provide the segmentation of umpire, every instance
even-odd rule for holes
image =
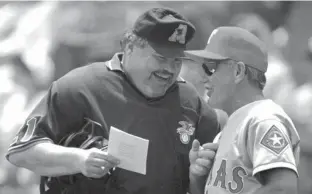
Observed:
[[[14,165],[26,168],[42,176],[51,177],[56,177],[79,174],[86,178],[77,184],[73,180],[70,187],[65,188],[58,193],[93,194],[103,193],[112,194],[185,194],[190,189],[198,186],[192,186],[193,180],[206,179],[216,146],[204,143],[211,142],[219,130],[219,125],[215,111],[204,103],[193,87],[178,77],[184,57],[184,52],[186,45],[192,38],[195,32],[194,26],[182,16],[173,10],[162,8],[153,8],[142,14],[136,21],[132,30],[126,33],[121,43],[124,53],[116,53],[110,61],[91,64],[74,70],[52,83],[47,94],[28,117],[10,146],[6,158]],[[149,140],[146,176],[118,168],[119,160],[108,154],[106,150],[111,125],[126,132]],[[105,138],[102,149],[96,148],[84,149],[73,147],[67,147],[59,143],[65,138],[80,131],[87,121],[97,125],[101,129],[96,133]],[[47,185],[46,193],[52,189]],[[203,147],[199,149],[199,142]]]

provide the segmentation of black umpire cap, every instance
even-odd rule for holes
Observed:
[[[196,29],[193,24],[186,19],[180,14],[173,10],[168,8],[154,8],[147,11],[140,16],[136,21],[133,28],[133,32],[138,36],[147,40],[152,48],[158,53],[164,56],[169,57],[184,57],[184,50],[186,49],[186,45],[193,37]]]

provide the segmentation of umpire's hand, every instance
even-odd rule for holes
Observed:
[[[199,176],[203,176],[208,174],[212,166],[214,159],[218,146],[218,144],[214,143],[207,143],[202,146],[201,147],[199,141],[195,139],[192,144],[192,148],[189,153],[190,165],[190,172],[192,175]]]
[[[117,166],[120,162],[118,159],[110,155],[105,151],[101,151],[100,149],[96,148],[90,148],[92,149],[84,150],[82,151],[80,157],[79,163],[78,163],[81,173],[87,177],[94,178],[100,178],[107,174],[109,170]]]

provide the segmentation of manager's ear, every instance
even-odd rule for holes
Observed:
[[[235,71],[235,83],[237,84],[239,83],[244,79],[245,75],[246,67],[244,63],[243,62],[239,62],[236,64]]]

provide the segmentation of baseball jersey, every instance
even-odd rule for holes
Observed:
[[[251,194],[261,187],[261,181],[260,172],[271,169],[278,168],[287,168],[292,170],[298,174],[297,167],[299,163],[299,137],[294,125],[290,119],[279,105],[275,104],[272,100],[267,99],[254,102],[244,106],[237,110],[230,116],[228,121],[222,131],[217,136],[214,141],[219,142],[219,146],[212,169],[206,183],[205,190],[205,194],[228,194],[232,193]]]
[[[189,182],[189,160],[188,155],[193,139],[197,138],[201,143],[212,142],[219,129],[216,113],[198,95],[194,87],[180,79],[169,88],[165,96],[155,99],[149,99],[145,97],[128,80],[121,68],[120,63],[123,54],[116,54],[110,61],[92,64],[76,69],[54,82],[50,88],[48,93],[30,115],[20,130],[8,151],[7,156],[13,153],[22,151],[38,143],[49,141],[57,143],[65,136],[81,128],[87,118],[100,124],[103,130],[101,135],[108,139],[110,127],[115,127],[126,132],[149,140],[146,171],[146,176],[118,168],[114,171],[106,184],[101,182],[104,188],[91,192],[94,194],[98,193],[123,194],[128,193],[143,194],[164,193],[162,194],[186,193]]]

